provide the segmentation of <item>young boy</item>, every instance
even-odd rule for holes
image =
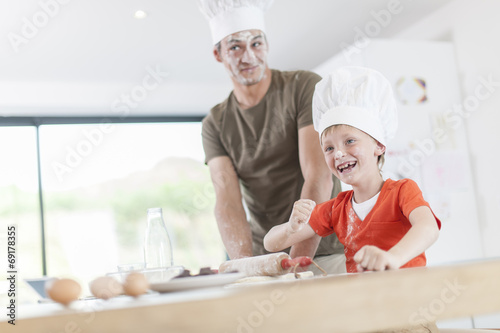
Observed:
[[[319,133],[325,160],[332,173],[345,183],[352,186],[352,190],[342,192],[334,199],[317,205],[311,200],[298,200],[295,204],[289,221],[272,228],[264,238],[264,245],[267,251],[279,251],[306,239],[324,237],[335,232],[344,247],[347,272],[371,270],[377,271],[405,267],[425,266],[426,262],[424,251],[436,241],[441,223],[429,207],[416,183],[409,179],[395,181],[390,179],[384,180],[380,172],[386,149],[386,140],[393,136],[397,127],[397,112],[390,84],[378,71],[360,67],[344,67],[337,70],[316,85],[313,101],[313,117],[315,130]]]

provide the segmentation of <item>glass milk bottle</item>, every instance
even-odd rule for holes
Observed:
[[[151,208],[147,210],[147,227],[145,235],[144,250],[144,261],[147,269],[150,268],[169,267],[173,265],[172,247],[169,235],[163,219],[161,208]]]

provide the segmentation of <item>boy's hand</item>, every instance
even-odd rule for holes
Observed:
[[[314,208],[316,204],[314,201],[307,199],[300,199],[294,203],[292,213],[289,222],[290,228],[293,233],[301,229],[304,225],[308,223],[311,213]]]
[[[353,260],[354,259],[358,265],[357,266],[357,270],[361,272],[369,270],[370,271],[380,271],[384,270],[397,269],[401,266],[398,262],[398,260],[395,255],[381,249],[375,246],[367,245],[361,248],[354,256]]]

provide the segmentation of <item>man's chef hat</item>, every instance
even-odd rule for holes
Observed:
[[[264,13],[269,7],[273,0],[198,0],[199,8],[208,20],[214,45],[221,41],[225,37],[234,33],[245,30],[257,29],[265,32],[264,17]]]
[[[388,80],[379,72],[368,68],[348,66],[339,68],[316,84],[313,100],[313,121],[315,130],[319,132],[320,138],[324,130],[332,125],[343,124],[352,126],[370,135],[385,146],[388,139],[393,138],[397,129],[397,109],[391,86]]]

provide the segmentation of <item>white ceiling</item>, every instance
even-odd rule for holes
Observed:
[[[130,110],[130,114],[205,114],[212,105],[225,97],[231,89],[230,81],[221,65],[214,60],[208,25],[193,0],[0,0],[0,115],[38,115],[112,114],[117,111],[111,106],[140,84],[148,72],[147,68],[155,68],[168,74],[160,86]],[[400,13],[391,16],[389,24],[375,37],[390,38],[451,0],[335,0],[275,0],[266,17],[270,51],[269,62],[271,67],[284,70],[313,69],[341,50],[341,45],[353,43],[357,29],[366,29],[368,23],[375,21],[375,13],[388,9],[389,4],[399,3]],[[33,23],[37,18],[44,25],[35,32],[26,30],[27,21]],[[19,43],[17,53],[10,39],[15,35],[25,38],[26,43]],[[139,8],[149,14],[144,20],[135,19],[133,15]],[[53,11],[52,17],[44,14],[41,3]],[[34,36],[26,36],[27,31]]]

